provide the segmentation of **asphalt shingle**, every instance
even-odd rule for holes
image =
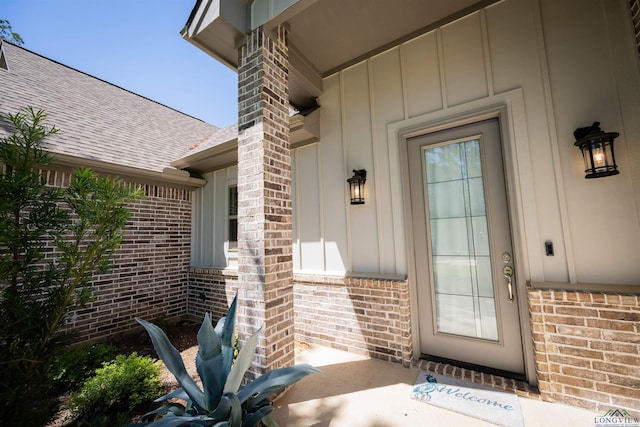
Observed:
[[[0,42],[9,69],[0,68],[0,114],[14,113],[27,106],[45,111],[49,115],[46,122],[59,128],[60,132],[47,139],[45,147],[52,152],[154,171],[161,171],[173,161],[191,153],[206,142],[210,142],[213,136],[224,130],[146,98],[7,42]],[[6,129],[0,125],[0,137],[7,135]]]

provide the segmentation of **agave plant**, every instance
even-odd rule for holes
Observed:
[[[276,422],[268,416],[273,409],[273,404],[269,397],[275,393],[296,382],[307,375],[319,371],[315,368],[305,364],[269,371],[245,386],[240,384],[254,356],[260,330],[256,331],[247,341],[234,360],[235,319],[237,296],[235,297],[226,316],[221,319],[214,329],[209,314],[206,314],[197,336],[199,346],[196,358],[196,367],[203,384],[202,391],[187,372],[178,350],[172,345],[164,332],[155,325],[140,319],[136,319],[148,332],[158,355],[168,369],[175,377],[181,387],[159,398],[154,402],[168,402],[148,415],[164,416],[155,422],[134,424],[138,426],[163,426],[252,427],[260,425],[277,426]],[[180,399],[185,403],[176,403]]]

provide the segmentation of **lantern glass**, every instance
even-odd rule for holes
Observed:
[[[615,160],[613,148],[613,138],[602,139],[600,138],[595,138],[585,142],[581,147],[582,152],[585,165],[585,178],[595,178],[619,174]]]
[[[365,203],[364,192],[364,185],[366,181],[366,170],[353,170],[354,174],[353,176],[347,180],[350,188],[350,196],[351,204],[356,205]]]
[[[614,153],[614,139],[620,135],[616,132],[605,132],[600,129],[599,122],[594,122],[591,126],[577,129],[574,133],[576,140],[575,145],[580,148],[582,153],[585,167],[585,178],[596,178],[609,176],[619,174]]]

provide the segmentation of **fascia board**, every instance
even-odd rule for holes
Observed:
[[[207,183],[203,179],[191,177],[186,171],[176,170],[167,168],[162,172],[148,170],[110,163],[57,153],[51,153],[54,158],[53,166],[72,168],[87,167],[97,173],[113,176],[117,176],[122,179],[175,185],[181,188],[186,188],[193,189],[202,187]]]

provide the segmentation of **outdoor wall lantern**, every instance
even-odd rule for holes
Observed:
[[[362,169],[358,170],[353,169],[354,176],[348,179],[347,179],[350,189],[350,196],[352,205],[365,204],[364,193],[364,185],[366,181],[366,170]]]
[[[585,166],[585,178],[599,178],[619,174],[615,160],[614,151],[614,139],[620,135],[616,132],[605,132],[600,129],[600,122],[595,122],[590,126],[576,129],[573,134],[576,139],[574,144],[581,149]]]

